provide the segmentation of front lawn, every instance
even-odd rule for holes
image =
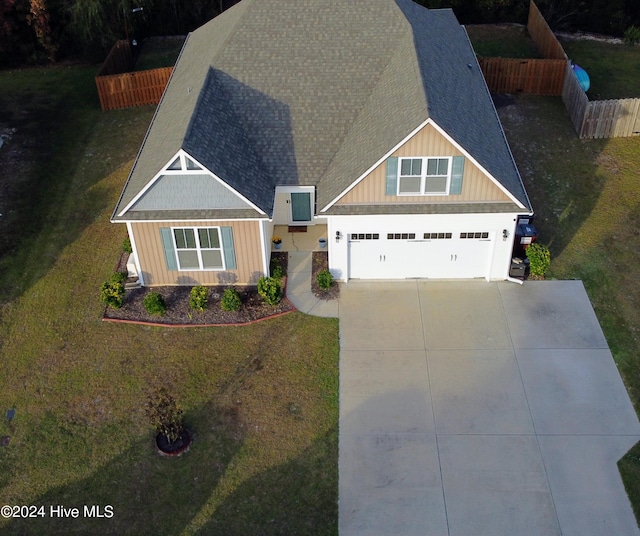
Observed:
[[[47,517],[18,520],[0,519],[1,534],[337,534],[338,322],[334,319],[321,319],[296,313],[244,327],[176,330],[104,323],[98,297],[100,284],[113,272],[125,233],[124,226],[110,224],[108,220],[154,110],[150,107],[101,113],[93,79],[97,67],[73,66],[0,73],[0,103],[14,115],[0,114],[0,120],[17,129],[0,150],[4,165],[19,171],[2,191],[0,231],[22,239],[3,242],[0,265],[0,436],[10,436],[10,444],[0,448],[0,494],[5,505],[45,505]],[[165,385],[182,407],[195,437],[191,450],[180,459],[161,459],[154,450],[152,429],[143,413],[149,393]],[[81,509],[79,519],[51,519],[49,505]],[[83,506],[113,506],[113,518],[83,517]],[[17,410],[13,422],[3,417],[9,407]],[[29,192],[29,203],[22,201],[21,192]]]

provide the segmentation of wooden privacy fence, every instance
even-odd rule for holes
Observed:
[[[173,70],[171,67],[98,77],[95,77],[102,109],[107,110],[154,104],[158,104]]]
[[[132,52],[128,40],[118,40],[112,48],[100,69],[97,75],[98,77],[103,76],[117,74],[132,71],[134,65]]]
[[[567,56],[562,46],[557,39],[544,18],[538,9],[533,0],[531,0],[528,18],[527,27],[528,32],[542,56],[547,59],[551,59],[568,60]]]
[[[158,104],[161,98],[172,72],[172,67],[133,72],[133,56],[128,41],[122,40],[116,42],[95,78],[102,111],[154,104]]]
[[[526,59],[490,58],[479,57],[478,61],[490,91],[498,93],[515,93],[522,92],[530,94],[559,96],[562,92],[566,69],[566,60]]]
[[[640,98],[590,101],[580,86],[576,77],[572,75],[570,65],[569,65],[562,96],[565,105],[580,139],[626,137],[640,135]]]

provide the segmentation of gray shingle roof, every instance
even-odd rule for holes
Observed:
[[[430,116],[435,121],[526,206],[530,205],[466,34],[450,10],[428,10],[408,0],[245,0],[190,34],[114,214],[118,214],[181,147],[268,214],[272,214],[275,185],[316,185],[317,206],[320,210]]]

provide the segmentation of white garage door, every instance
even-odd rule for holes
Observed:
[[[424,278],[441,279],[486,277],[489,272],[489,264],[493,247],[493,233],[485,231],[461,231],[457,232],[423,233],[349,233],[349,277],[355,279],[391,279]]]

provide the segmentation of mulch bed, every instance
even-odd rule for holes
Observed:
[[[311,284],[313,293],[317,298],[325,300],[331,300],[339,298],[339,285],[335,282],[331,285],[329,289],[321,289],[318,284],[316,278],[317,273],[325,269],[328,269],[328,252],[323,252],[317,251],[312,253],[312,277]]]
[[[294,306],[285,298],[276,306],[268,306],[258,294],[256,287],[236,287],[242,299],[242,306],[238,312],[223,311],[220,305],[221,298],[226,286],[209,286],[209,299],[207,309],[203,312],[198,312],[189,307],[190,286],[164,286],[150,288],[144,287],[127,290],[123,307],[119,309],[106,308],[103,319],[108,320],[148,323],[167,325],[231,325],[244,324],[284,314],[295,310]],[[143,301],[148,292],[158,292],[164,298],[167,308],[165,315],[159,316],[150,315],[144,307]],[[278,258],[285,271],[287,267],[287,253],[274,252],[271,259]],[[126,254],[121,259],[115,271],[126,271]]]

